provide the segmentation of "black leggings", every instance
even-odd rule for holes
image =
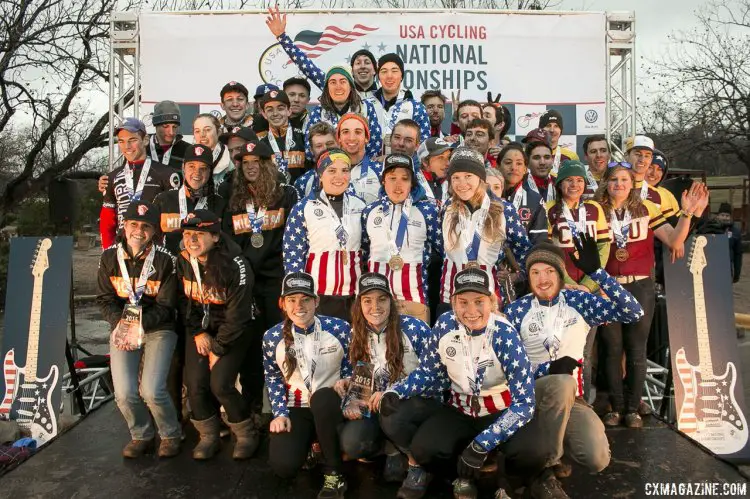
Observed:
[[[193,419],[201,421],[218,414],[218,405],[224,406],[229,423],[239,423],[250,417],[249,406],[235,386],[236,379],[243,363],[251,340],[252,332],[245,332],[232,346],[228,353],[220,357],[212,369],[209,369],[209,357],[198,354],[194,339],[190,337],[186,338],[185,347],[185,372],[184,377],[187,388]]]
[[[646,374],[646,363],[647,345],[654,308],[655,295],[653,279],[649,278],[622,285],[626,290],[633,294],[644,310],[644,317],[637,322],[631,324],[613,323],[600,327],[599,334],[606,351],[606,358],[603,363],[599,362],[599,369],[605,369],[611,404],[613,411],[621,413],[629,413],[636,412],[641,400]],[[623,351],[625,351],[627,375],[623,386],[623,378],[621,362]]]
[[[269,463],[275,474],[282,478],[291,478],[296,475],[305,462],[313,440],[317,436],[325,461],[324,472],[329,473],[333,471],[341,472],[342,462],[339,433],[339,426],[343,423],[344,419],[341,407],[341,399],[332,388],[320,388],[312,395],[309,408],[289,408],[289,416],[292,428],[291,432],[277,433],[270,433],[269,458]]]
[[[335,317],[351,323],[351,308],[355,298],[351,296],[343,296],[319,295],[320,301],[317,311],[321,315]]]

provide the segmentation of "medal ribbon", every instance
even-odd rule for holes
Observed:
[[[561,199],[562,208],[562,212],[573,237],[577,240],[580,240],[580,233],[586,234],[586,213],[584,201],[579,201],[578,212],[578,220],[577,222],[573,220],[572,212],[565,201]]]
[[[150,155],[152,160],[156,162],[160,161],[158,157],[157,148],[159,146],[155,139],[155,135],[150,136]],[[170,160],[174,144],[174,141],[166,151],[165,151],[162,162],[163,164],[168,165]]]
[[[264,222],[266,211],[266,206],[262,207],[258,210],[257,215],[253,203],[248,202],[246,205],[246,210],[248,218],[248,221],[251,227],[251,232],[260,234],[262,231],[262,227]]]
[[[517,211],[521,206],[527,202],[527,197],[526,192],[522,185],[519,183],[514,194],[512,202]]]
[[[190,257],[190,263],[197,282],[199,292],[201,299],[202,306],[204,315],[201,324],[203,329],[207,329],[209,325],[209,304],[205,294],[204,293],[204,289],[202,285],[202,280],[199,266],[197,258]]]
[[[475,363],[472,356],[470,342],[468,338],[470,331],[464,326],[465,330],[465,334],[459,334],[463,356],[463,362],[464,374],[468,382],[468,387],[471,392],[473,397],[479,397],[487,366],[489,365],[490,358],[489,351],[496,324],[494,314],[492,314],[485,331],[480,352]]]
[[[640,188],[640,198],[642,201],[647,199],[648,195],[648,184],[644,179]]]
[[[561,162],[561,150],[562,148],[558,145],[556,149],[556,150],[553,162],[553,167],[551,173],[555,175],[558,173]]]
[[[547,313],[551,307],[546,307],[547,311],[543,308],[536,297],[532,301],[531,313],[534,321],[541,326],[543,338],[545,338],[544,345],[547,350],[550,357],[550,361],[556,360],[558,351],[560,347],[560,339],[557,335],[557,333],[563,334],[565,332],[564,327],[564,323],[567,318],[567,308],[564,296],[561,292],[558,296],[556,315],[548,314]]]
[[[187,187],[185,186],[179,190],[178,195],[179,212],[181,220],[185,220],[188,216],[187,199],[186,191]],[[199,199],[194,208],[196,210],[205,209],[208,201],[207,196],[204,196]]]
[[[489,195],[485,195],[480,208],[477,212],[469,217],[464,216],[463,210],[458,209],[460,237],[459,238],[467,248],[466,252],[468,261],[478,261],[479,252],[479,248],[481,240],[481,231],[489,211],[490,203],[490,199]]]
[[[145,290],[150,270],[153,266],[156,251],[153,245],[146,250],[149,252],[144,261],[140,275],[134,290],[125,261],[125,253],[124,242],[118,246],[117,253],[117,258],[122,278],[123,278],[129,298],[129,302],[133,305],[138,305]]]
[[[134,185],[134,179],[135,169],[131,167],[129,163],[126,163],[125,168],[125,179],[126,187],[132,200],[140,200],[147,180],[152,158],[147,158],[145,161],[140,174],[137,185],[134,190],[133,183]]]
[[[412,199],[409,195],[404,202],[402,207],[397,229],[395,241],[391,229],[393,223],[392,219],[386,226],[387,237],[390,255],[392,257],[400,254],[401,249],[403,246],[408,227],[409,218],[412,206]],[[388,218],[390,211],[391,201],[385,196],[382,201],[383,207],[383,215],[384,219]],[[394,204],[393,209],[393,215],[395,216],[396,208]]]
[[[270,126],[268,132],[270,145],[277,159],[277,166],[281,172],[288,172],[288,160],[284,158],[283,152],[280,149],[277,142],[277,138],[274,134]],[[289,153],[296,144],[293,138],[293,126],[288,121],[285,137],[285,152]]]
[[[219,143],[212,151],[213,162],[214,166],[215,166],[222,155],[225,147],[223,143]]]
[[[613,209],[610,216],[610,224],[615,240],[617,248],[621,249],[626,247],[629,235],[632,216],[629,210],[625,209],[622,220],[619,219],[614,209]]]
[[[390,373],[388,372],[387,363],[382,362],[380,343],[381,335],[386,333],[382,332],[380,334],[368,327],[369,331],[368,332],[370,347],[370,361],[373,365],[373,371],[375,382],[375,391],[381,391],[385,389],[390,378]]]
[[[293,325],[293,330],[294,346],[297,360],[297,364],[306,387],[312,396],[313,390],[313,379],[317,364],[315,357],[319,354],[322,332],[322,326],[319,318],[315,316],[314,330],[313,334],[312,351],[310,356],[305,348],[308,342],[306,341],[307,335],[302,334],[297,332],[297,327]]]
[[[320,197],[329,210],[336,225],[335,230],[336,236],[338,240],[342,251],[345,251],[348,239],[348,233],[346,229],[350,224],[349,205],[349,197],[347,193],[343,193],[343,222],[332,206],[325,192],[321,190]]]

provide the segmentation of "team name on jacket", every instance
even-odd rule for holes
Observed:
[[[321,332],[318,351],[314,352],[314,327],[304,335],[304,345],[295,344],[289,347],[293,356],[297,356],[296,349],[303,348],[312,355],[308,355],[308,364],[312,365],[313,359],[315,365],[314,372],[308,367],[312,373],[311,386],[313,393],[318,389],[333,386],[337,380],[351,376],[351,366],[348,358],[349,342],[351,334],[350,326],[347,322],[337,318],[325,316],[315,316],[320,320]],[[272,411],[275,417],[283,416],[288,417],[288,407],[308,407],[311,394],[304,381],[298,361],[296,369],[288,380],[283,376],[286,371],[286,345],[282,334],[283,322],[265,332],[263,339],[263,358],[264,372]],[[302,330],[293,325],[292,329],[303,334]]]
[[[591,328],[609,322],[633,323],[643,317],[643,309],[634,297],[602,269],[598,269],[591,277],[606,293],[612,299],[608,300],[600,296],[578,290],[562,289],[556,299],[549,302],[539,301],[529,294],[515,301],[505,309],[508,319],[519,332],[533,369],[537,377],[547,374],[550,362],[567,356],[577,360],[583,364],[586,339]],[[572,374],[577,381],[577,396],[583,395],[583,368],[576,368]],[[541,311],[543,315],[539,316],[536,311]]]
[[[433,202],[423,199],[413,204],[410,210],[406,233],[399,255],[404,259],[403,269],[395,270],[388,265],[391,255],[391,241],[395,241],[404,204],[395,205],[385,196],[379,200],[367,206],[362,214],[362,240],[363,260],[367,262],[368,271],[385,275],[389,280],[392,292],[397,299],[426,304],[427,294],[427,269],[432,249],[438,249],[441,245],[442,235],[438,219],[437,208]]]
[[[478,435],[475,441],[485,449],[490,450],[509,438],[533,417],[534,407],[533,371],[517,330],[503,317],[496,314],[490,315],[487,329],[482,334],[472,335],[457,321],[453,312],[446,312],[438,318],[417,369],[391,389],[402,398],[420,395],[431,389],[449,389],[449,405],[472,417],[480,417],[499,412],[504,412],[488,429]],[[472,392],[465,368],[464,353],[466,342],[470,344],[469,353],[473,358],[469,363],[475,365],[477,360],[484,371],[484,376],[479,389],[479,412],[475,413],[472,408]],[[482,347],[485,343],[487,348],[486,358],[481,358]]]
[[[356,292],[356,286],[361,270],[361,214],[365,207],[364,200],[345,192],[344,206],[348,205],[348,214],[344,213],[341,221],[348,235],[346,245],[343,251],[335,231],[338,224],[338,217],[321,198],[326,195],[322,190],[316,197],[312,194],[295,205],[288,219],[283,241],[284,268],[286,273],[298,271],[304,271],[311,274],[316,282],[318,295],[353,296]]]

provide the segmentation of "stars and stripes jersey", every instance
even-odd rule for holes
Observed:
[[[673,195],[668,190],[656,188],[648,185],[646,199],[654,204],[662,213],[665,219],[676,215],[679,210],[679,205]],[[635,184],[634,189],[640,191],[642,187],[644,180],[634,182]],[[674,211],[676,206],[677,211]]]
[[[345,248],[341,247],[336,231],[339,219],[323,199],[326,194],[321,189],[320,193],[315,191],[295,205],[288,218],[283,241],[283,256],[285,273],[303,271],[311,274],[316,284],[316,291],[319,295],[336,296],[352,296],[356,294],[356,287],[361,271],[361,214],[365,207],[364,201],[348,192],[344,194],[344,204],[348,204],[349,212],[344,214],[342,223],[348,235]]]
[[[361,106],[359,110],[348,110],[348,112],[354,112],[364,117],[367,121],[370,134],[370,139],[366,145],[365,150],[367,156],[376,157],[381,155],[382,145],[382,133],[375,108],[370,101],[362,101]],[[335,112],[324,109],[319,105],[312,109],[305,131],[305,150],[308,159],[312,160],[313,157],[309,140],[309,129],[317,123],[322,121],[330,124],[335,130],[341,116]]]
[[[294,181],[294,187],[298,194],[298,199],[303,199],[307,197],[314,189],[318,180],[318,176],[316,175],[316,171],[314,168],[304,173],[295,180]]]
[[[617,245],[614,243],[610,245],[609,257],[605,268],[610,275],[619,276],[638,276],[651,275],[655,264],[654,231],[660,227],[668,223],[660,210],[652,202],[645,200],[635,213],[631,213],[631,219],[627,242],[625,248],[629,255],[627,260],[623,262],[618,261],[616,257]],[[624,213],[616,213],[618,220],[622,220]],[[614,242],[614,234],[611,234],[612,239]],[[608,225],[610,232],[612,225]]]
[[[351,179],[350,183],[354,193],[368,204],[375,202],[379,198],[381,186],[380,181],[383,165],[366,155],[360,163],[351,167]]]
[[[362,260],[366,262],[368,271],[383,274],[389,279],[391,289],[396,299],[427,304],[427,270],[432,250],[441,246],[441,232],[437,210],[434,202],[424,199],[414,201],[409,212],[406,232],[403,243],[398,254],[403,260],[403,267],[398,270],[392,269],[388,263],[392,256],[391,241],[395,242],[404,204],[394,205],[384,193],[379,200],[368,205],[362,213]],[[414,197],[414,189],[410,195]]]
[[[280,171],[287,171],[291,180],[294,181],[306,171],[305,142],[305,137],[303,129],[293,128],[290,123],[283,135],[279,135],[267,133],[260,139],[273,149],[271,145],[271,140],[275,140],[282,157],[280,162],[276,154],[272,155],[272,160]],[[292,132],[291,151],[286,151],[286,134]]]
[[[398,379],[403,379],[418,367],[420,358],[424,352],[426,343],[431,335],[431,329],[426,323],[419,319],[405,315],[399,315],[403,349],[403,370]],[[388,369],[387,354],[387,347],[385,333],[377,333],[371,330],[368,333],[370,337],[368,343],[368,353],[374,366],[375,391],[384,391],[396,383],[390,383],[391,374]],[[429,391],[425,396],[433,396],[441,393]],[[371,350],[373,345],[376,350],[373,354]]]
[[[414,99],[410,91],[402,89],[399,92],[395,102],[392,106],[388,107],[388,103],[386,103],[382,88],[375,91],[371,101],[375,107],[379,122],[385,147],[383,152],[390,153],[390,137],[397,123],[404,119],[410,119],[414,121],[419,125],[420,131],[420,143],[424,141],[431,136],[429,117],[427,113],[426,109],[422,103]]]
[[[540,194],[532,190],[524,179],[513,190],[509,191],[505,197],[507,201],[513,204],[532,244],[546,240],[548,236],[547,217],[545,207]]]
[[[520,337],[513,325],[502,316],[494,313],[490,315],[487,329],[478,334],[471,334],[457,321],[453,312],[446,312],[439,317],[419,359],[419,366],[409,376],[392,387],[392,391],[404,398],[421,395],[430,390],[450,390],[447,404],[467,415],[477,418],[502,411],[501,416],[488,428],[476,437],[474,441],[488,451],[510,438],[518,429],[530,421],[533,416],[535,402],[533,384],[533,371]],[[471,374],[465,372],[463,335],[468,341],[475,366],[487,334],[493,335],[487,341],[488,351],[484,359],[478,359],[485,368],[479,395],[479,412],[475,413],[471,405],[473,394],[469,386]]]
[[[147,256],[150,251],[156,251],[154,258],[141,299],[139,303],[142,307],[142,326],[145,333],[163,330],[174,330],[175,325],[174,316],[178,282],[175,271],[175,257],[164,247],[152,244],[148,250],[144,251],[134,259],[126,252],[124,260],[132,289],[135,290]],[[100,259],[97,277],[97,302],[103,317],[109,324],[111,329],[115,328],[122,317],[125,305],[129,303],[129,295],[126,281],[122,275],[117,256],[119,243],[104,250]]]
[[[526,255],[531,247],[527,234],[513,205],[505,200],[497,200],[503,204],[504,226],[505,237],[489,241],[483,236],[479,244],[477,262],[482,270],[489,273],[491,290],[500,296],[495,284],[497,280],[497,267],[505,259],[504,246],[507,244],[523,272],[525,272]],[[441,302],[448,303],[453,292],[453,282],[456,274],[464,268],[468,262],[467,248],[460,244],[460,240],[457,235],[455,245],[450,247],[448,233],[452,218],[459,215],[453,206],[453,200],[448,200],[441,211],[441,225],[442,239],[439,252],[444,255],[441,277]],[[480,209],[471,214],[471,219],[475,220],[479,215]]]
[[[566,270],[570,278],[577,282],[581,282],[586,277],[584,273],[574,265],[570,255],[576,251],[573,239],[573,234],[563,213],[562,201],[550,201],[546,205],[548,224],[548,234],[553,244],[564,250]],[[611,241],[610,233],[606,218],[600,205],[596,201],[587,200],[582,202],[584,203],[586,219],[585,225],[587,234],[596,239],[597,243],[603,244]],[[574,222],[579,222],[579,202],[569,209]],[[606,261],[602,261],[602,265],[606,265]]]
[[[182,235],[181,226],[182,220],[180,215],[179,200],[179,195],[180,189],[163,192],[157,195],[154,201],[154,205],[158,206],[161,212],[160,225],[161,231],[164,236],[164,245],[172,254],[177,255],[181,251],[180,244],[182,240]],[[223,214],[226,204],[225,199],[218,195],[212,193],[207,196],[206,209],[219,216]],[[187,213],[192,212],[200,199],[195,199],[190,197],[186,186],[180,187],[186,191],[186,203]]]
[[[557,297],[550,301],[537,300],[530,294],[515,301],[504,309],[508,319],[519,332],[536,377],[548,374],[550,362],[567,356],[577,360],[583,364],[586,340],[591,328],[609,322],[633,323],[643,317],[643,310],[638,301],[613,278],[602,269],[598,269],[591,277],[608,294],[609,300],[598,295],[578,290],[563,289]],[[583,367],[574,369],[573,376],[577,382],[577,396],[583,396]],[[559,313],[560,321],[559,330],[554,327],[545,328],[544,321],[549,318],[557,318]],[[535,299],[544,315],[540,318],[534,312]]]
[[[304,348],[308,355],[309,369],[312,373],[311,385],[312,393],[321,388],[331,387],[340,379],[350,377],[352,371],[349,359],[350,324],[340,319],[321,315],[316,317],[320,320],[321,330],[318,352],[314,352],[314,325],[306,331],[291,324],[294,331],[304,335],[305,339],[304,345],[290,345],[293,353],[298,348]],[[289,407],[308,407],[311,394],[306,385],[298,362],[295,370],[289,378],[285,378],[285,363],[287,347],[283,335],[283,323],[279,323],[263,334],[263,360],[264,374],[271,406],[274,417],[289,416]],[[312,369],[312,360],[316,363],[314,371]]]

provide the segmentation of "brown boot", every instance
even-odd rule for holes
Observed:
[[[238,423],[227,423],[236,439],[233,455],[234,459],[238,460],[251,458],[257,450],[259,445],[259,436],[251,417],[247,419]]]
[[[208,419],[200,421],[195,420],[191,420],[194,426],[200,435],[200,440],[193,451],[193,458],[197,460],[207,460],[212,458],[219,450],[219,430],[220,424],[218,416],[214,416]]]
[[[154,439],[146,440],[138,440],[134,439],[129,442],[124,448],[122,452],[123,457],[132,459],[137,458],[153,450],[154,443]]]
[[[177,437],[175,438],[162,438],[159,446],[158,453],[159,458],[167,458],[176,456],[180,453],[181,445],[181,437]]]

